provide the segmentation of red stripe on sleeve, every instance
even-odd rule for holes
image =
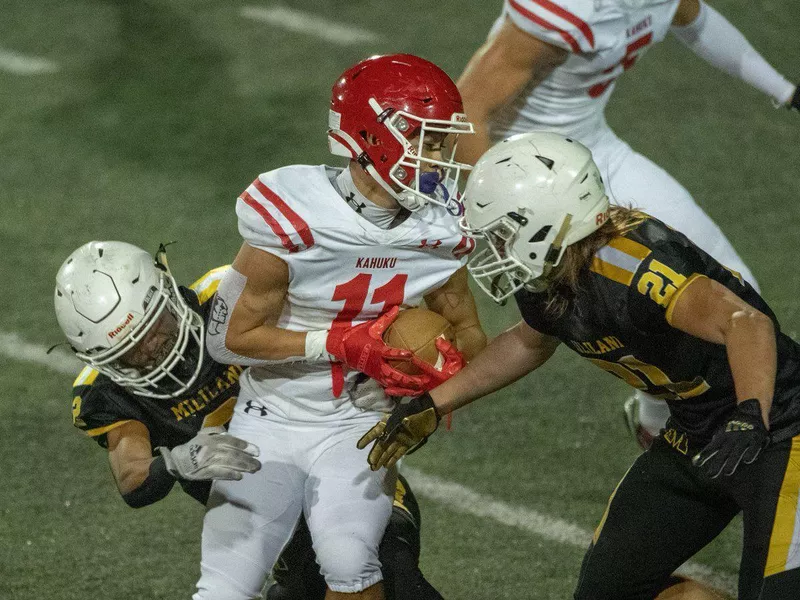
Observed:
[[[567,32],[548,22],[519,4],[516,0],[510,0],[510,4],[514,9],[527,18],[545,29],[552,31],[556,31],[571,47],[576,54],[580,54],[581,50],[580,46],[573,36]]]
[[[576,26],[584,35],[589,42],[591,47],[594,48],[595,42],[592,30],[588,24],[577,16],[549,0],[531,0],[537,4]]]
[[[246,191],[239,198],[258,213],[281,241],[282,245],[291,253],[299,251],[299,247],[294,244],[285,232],[281,226],[267,210]]]
[[[306,248],[311,248],[314,244],[314,238],[307,223],[272,190],[257,178],[253,183],[257,190],[269,201],[274,205],[291,224],[299,235]]]

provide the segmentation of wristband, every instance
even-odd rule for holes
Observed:
[[[172,488],[176,480],[167,470],[165,461],[163,456],[157,456],[151,462],[147,478],[135,489],[125,494],[122,494],[124,501],[133,508],[140,508],[154,503],[160,500],[166,496]]]
[[[329,330],[314,330],[306,333],[305,346],[305,360],[311,362],[330,361],[332,358],[326,348],[327,341]]]

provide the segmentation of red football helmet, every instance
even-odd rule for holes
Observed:
[[[460,94],[455,84],[443,70],[427,60],[408,54],[369,57],[345,71],[333,86],[328,129],[329,150],[334,154],[357,160],[364,169],[405,208],[415,211],[432,202],[446,206],[457,197],[457,187],[460,171],[471,166],[453,161],[458,134],[474,133],[474,128],[466,119]],[[423,148],[426,134],[451,134],[453,138],[441,160],[423,157]],[[423,163],[434,166],[435,170],[424,170]],[[411,140],[418,136],[418,142],[411,144]]]

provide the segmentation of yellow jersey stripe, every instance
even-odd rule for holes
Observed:
[[[231,265],[223,265],[207,272],[188,287],[193,290],[198,291],[212,282],[212,281],[220,279],[225,272]]]
[[[85,431],[86,434],[91,437],[96,437],[104,434],[111,430],[131,421],[133,419],[127,419],[125,420],[121,420],[105,426]]]
[[[216,292],[219,286],[220,281],[219,279],[214,281],[201,292],[197,294],[199,304],[202,305],[206,303]]]
[[[635,241],[625,237],[618,237],[611,240],[607,245],[611,247],[639,260],[640,261],[647,257],[652,252],[649,248]]]
[[[590,267],[590,270],[619,283],[629,286],[634,278],[634,272],[632,272],[605,261],[595,256]]]
[[[225,265],[209,271],[196,281],[190,287],[197,295],[199,304],[202,305],[210,299],[216,292],[222,278],[230,265]]]
[[[800,566],[800,531],[796,531],[796,524],[799,517],[798,496],[800,492],[800,435],[793,438],[788,462],[782,485],[780,490],[764,574],[765,578]]]
[[[684,283],[674,292],[667,305],[666,310],[666,321],[672,326],[672,319],[675,305],[685,290],[694,282],[702,278],[707,278],[704,274],[694,273],[686,279]]]
[[[603,528],[607,519],[610,509],[610,507],[619,488],[622,483],[630,470],[630,467],[623,477],[619,482],[612,493],[610,497],[605,511],[598,526],[597,527],[594,533],[593,540],[592,544],[596,544],[601,534]]]
[[[234,408],[237,398],[234,396],[227,400],[204,418],[202,425],[203,428],[210,427],[223,426],[230,421],[233,415]]]
[[[77,377],[73,383],[73,387],[84,385],[92,385],[95,380],[99,374],[99,371],[96,370],[89,366],[87,366],[82,369]]]

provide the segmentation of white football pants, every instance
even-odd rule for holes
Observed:
[[[321,424],[278,422],[237,412],[231,422],[230,433],[259,446],[262,469],[254,474],[246,474],[241,481],[214,481],[205,516],[202,537],[201,576],[192,600],[246,600],[261,599],[261,590],[282,549],[291,537],[301,512],[305,514],[322,574],[331,590],[350,593],[361,591],[383,580],[377,551],[391,514],[397,471],[382,469],[374,473],[368,468],[367,452],[356,449],[356,442],[380,417],[375,413],[365,413],[364,418]]]
[[[684,234],[696,244],[723,265],[738,272],[758,291],[759,287],[755,278],[721,230],[695,201],[686,189],[667,172],[644,156],[636,152],[607,128],[596,143],[590,147],[594,158],[599,167],[612,203],[640,209]],[[641,392],[637,392],[640,422],[651,434],[656,435],[664,426],[669,415],[665,402]]]

